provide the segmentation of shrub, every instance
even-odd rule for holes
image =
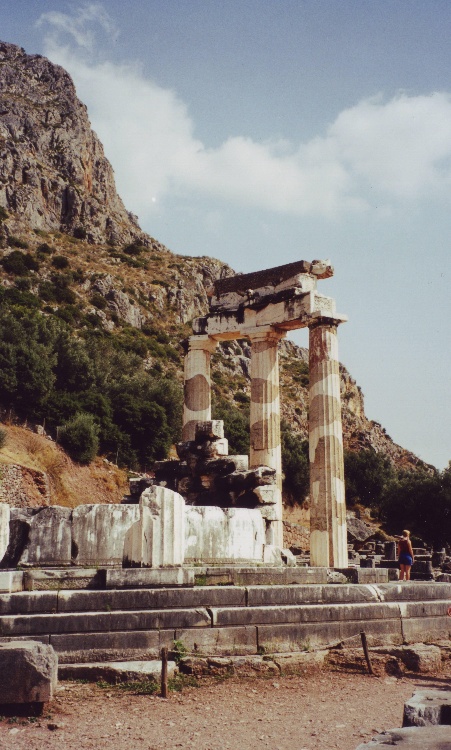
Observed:
[[[18,250],[14,250],[3,258],[1,262],[6,272],[21,276],[24,276],[28,274],[30,270],[36,271],[39,269],[39,265],[35,259],[29,254],[24,254]]]
[[[142,252],[146,250],[145,246],[137,242],[132,242],[134,243],[129,244],[123,248],[123,252],[128,255],[136,256],[141,254]]]
[[[39,253],[45,255],[50,255],[54,252],[54,248],[51,247],[48,243],[44,242],[39,245],[36,249],[37,253]]]
[[[95,293],[91,296],[90,300],[91,304],[98,309],[102,310],[106,308],[108,303],[106,299],[99,293]]]
[[[99,441],[98,436],[99,430],[93,416],[87,413],[78,413],[66,424],[60,434],[60,443],[72,459],[83,464],[89,464],[95,457],[97,453],[99,445]]]
[[[54,267],[60,270],[62,270],[68,268],[70,264],[68,258],[64,256],[57,255],[53,257],[52,262],[51,262]]]
[[[22,249],[28,249],[28,243],[15,236],[12,235],[8,237],[7,243],[10,247],[14,247]]]
[[[73,233],[74,238],[82,240],[85,240],[87,236],[87,230],[82,226],[78,226],[74,228]]]

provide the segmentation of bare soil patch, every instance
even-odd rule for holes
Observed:
[[[184,688],[182,692],[172,692],[166,701],[156,696],[131,694],[118,687],[101,687],[92,684],[62,683],[56,697],[40,717],[33,719],[11,717],[0,720],[0,748],[20,750],[70,750],[89,748],[116,750],[169,750],[194,747],[198,750],[260,750],[267,748],[279,750],[353,750],[360,743],[369,741],[378,731],[401,726],[404,701],[419,687],[451,687],[451,664],[447,662],[444,671],[437,676],[406,674],[398,677],[384,674],[376,678],[354,670],[337,672],[325,671],[311,675],[246,679],[234,677],[221,681],[210,679],[201,681],[200,686]]]

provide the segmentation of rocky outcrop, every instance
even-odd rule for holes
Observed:
[[[0,42],[0,204],[11,216],[6,229],[14,232],[24,225],[36,229],[69,232],[95,242],[122,243],[137,240],[147,242],[134,216],[126,210],[116,191],[112,167],[105,157],[102,145],[91,129],[85,105],[78,100],[72,80],[65,70],[39,55],[27,55],[22,48]]]

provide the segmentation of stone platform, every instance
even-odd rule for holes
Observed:
[[[280,575],[279,584],[261,584],[209,585],[209,574],[245,576],[244,570],[251,576],[262,574],[258,569],[194,569],[143,570],[107,570],[104,588],[72,590],[55,585],[55,574],[48,589],[11,592],[0,594],[0,640],[34,639],[53,646],[61,663],[75,663],[158,658],[162,646],[171,647],[178,640],[188,652],[223,655],[293,652],[330,645],[352,637],[349,646],[358,644],[360,631],[364,630],[371,646],[408,643],[451,638],[451,618],[446,614],[451,604],[451,583],[399,583],[337,584],[296,582],[295,575],[308,575],[308,569],[266,569],[266,575]],[[157,572],[174,576],[175,583],[156,586],[154,580]],[[42,571],[29,571],[22,574],[43,584]],[[317,576],[324,575],[325,569],[317,569]],[[177,579],[182,575],[189,579],[184,583]]]

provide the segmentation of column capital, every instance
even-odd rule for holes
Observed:
[[[183,340],[181,343],[186,355],[189,351],[198,350],[207,351],[213,353],[216,349],[218,342],[207,335],[195,335]]]
[[[243,330],[243,337],[249,338],[251,342],[264,341],[272,341],[276,343],[286,337],[287,332],[270,326],[258,326],[256,327]]]
[[[315,312],[311,314],[311,317],[307,325],[309,329],[315,328],[324,325],[322,326],[332,325],[337,326],[348,321],[348,316],[343,314],[337,314],[330,316],[325,315],[319,311],[315,311]]]

